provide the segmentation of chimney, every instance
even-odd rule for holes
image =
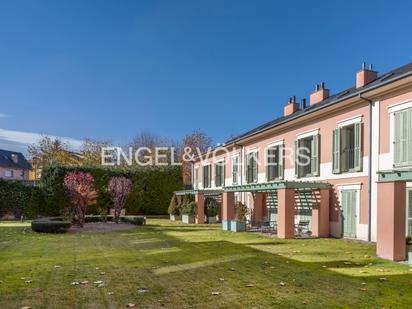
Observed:
[[[360,88],[376,80],[378,75],[376,71],[373,70],[373,68],[372,64],[370,64],[368,70],[366,67],[365,61],[362,65],[362,69],[356,73],[356,88]]]
[[[296,112],[299,108],[299,106],[297,102],[296,101],[296,97],[294,96],[290,98],[287,104],[285,105],[284,110],[284,116],[287,116],[292,114]]]
[[[326,89],[325,86],[324,82],[320,82],[322,83],[316,85],[315,91],[310,95],[310,105],[312,105],[323,101],[327,98],[329,97],[329,89]]]

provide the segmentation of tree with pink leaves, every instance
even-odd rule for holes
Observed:
[[[70,172],[65,175],[64,180],[64,187],[71,201],[75,208],[75,211],[78,222],[82,228],[84,226],[84,222],[86,210],[88,205],[96,204],[97,193],[95,189],[93,176],[89,173],[81,172]]]
[[[108,190],[112,197],[115,209],[114,216],[115,214],[115,222],[118,223],[120,215],[129,194],[132,188],[132,181],[124,177],[112,177],[109,183]]]

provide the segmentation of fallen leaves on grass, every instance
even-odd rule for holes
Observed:
[[[139,291],[137,292],[142,294],[148,292],[148,289],[144,287],[143,288],[139,288],[138,290]]]
[[[71,282],[71,285],[75,286],[73,285],[79,285],[80,283],[76,281],[72,281],[74,282]]]
[[[284,282],[280,282],[280,284],[279,282],[280,286],[285,286],[287,284]]]
[[[220,292],[215,291],[215,292],[210,293],[214,296],[216,296],[220,295]]]
[[[246,287],[254,287],[254,285],[252,284],[247,284]]]
[[[127,307],[133,307],[137,306],[133,303],[130,303],[125,306]]]

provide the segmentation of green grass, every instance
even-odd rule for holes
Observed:
[[[408,266],[382,260],[375,257],[375,246],[368,244],[332,239],[280,240],[255,233],[238,233],[222,232],[219,225],[206,226],[184,225],[159,219],[149,220],[147,226],[137,227],[133,230],[105,233],[61,234],[38,234],[31,232],[28,225],[0,223],[0,308],[20,308],[25,305],[34,308],[121,308],[132,302],[138,307],[159,308],[162,304],[166,308],[199,307],[204,308],[245,308],[274,307],[317,308],[329,307],[366,308],[409,308],[412,303],[412,274]],[[72,286],[71,282],[89,280],[89,284]],[[103,279],[105,286],[99,289],[93,282]],[[139,293],[138,288],[148,288],[147,293]],[[218,291],[220,295],[211,295]]]

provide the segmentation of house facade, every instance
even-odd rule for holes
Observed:
[[[193,164],[193,191],[197,201],[198,213],[202,213],[204,197],[209,194],[219,195],[222,201],[222,211],[223,227],[234,217],[234,206],[237,201],[242,201],[250,208],[249,221],[255,225],[269,224],[277,229],[278,238],[293,238],[297,230],[306,229],[314,236],[347,238],[376,242],[378,256],[394,260],[404,260],[406,256],[406,238],[412,235],[412,63],[379,76],[372,68],[363,66],[356,74],[354,87],[332,95],[323,82],[316,86],[307,105],[304,99],[300,103],[292,96],[284,107],[284,116],[262,125],[228,141],[216,149],[198,156]],[[198,215],[198,223],[204,220]]]
[[[31,169],[31,166],[22,153],[5,150],[0,149],[0,178],[7,180],[25,180],[23,181],[29,180],[29,173]]]

